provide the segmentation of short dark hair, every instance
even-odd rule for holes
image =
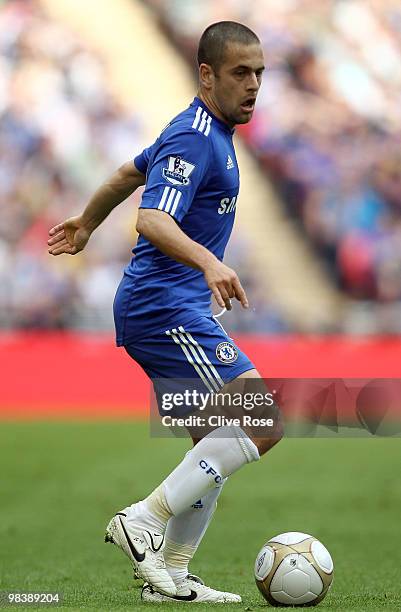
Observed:
[[[199,44],[197,57],[198,65],[204,63],[210,65],[216,73],[224,61],[224,55],[226,44],[230,42],[248,45],[261,43],[258,37],[250,28],[240,23],[231,21],[222,21],[210,25],[203,33],[200,39]]]

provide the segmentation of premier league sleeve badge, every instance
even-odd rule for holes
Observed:
[[[169,156],[168,161],[168,167],[162,170],[163,177],[168,181],[174,185],[188,185],[190,181],[189,177],[193,171],[196,166],[185,160],[181,157],[177,155],[178,156]]]

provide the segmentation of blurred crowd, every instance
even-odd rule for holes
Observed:
[[[92,239],[85,251],[76,257],[64,256],[54,258],[47,253],[48,228],[66,218],[81,211],[90,194],[121,164],[134,156],[146,146],[140,108],[129,112],[119,104],[110,87],[107,72],[98,54],[64,25],[49,18],[36,0],[11,0],[0,4],[0,328],[52,329],[57,328],[112,329],[112,301],[124,267],[131,257],[130,250],[135,240],[134,225],[139,194],[115,211]],[[255,297],[258,304],[258,316],[250,316],[242,321],[246,328],[252,330],[263,325],[269,330],[282,329],[285,325],[271,305]],[[246,284],[252,295],[253,280],[249,271],[245,274],[246,256],[244,270]],[[233,318],[234,327],[241,328],[241,319]]]
[[[199,33],[212,22],[229,18],[246,23],[258,33],[265,50],[267,69],[252,123],[238,129],[269,174],[289,214],[307,234],[341,288],[362,304],[350,328],[356,328],[368,305],[396,307],[389,328],[401,332],[401,148],[401,6],[398,0],[261,0],[245,3],[239,0],[144,0],[194,66]],[[117,167],[146,146],[140,108],[122,107],[111,88],[107,70],[98,54],[69,29],[45,14],[36,0],[11,0],[0,4],[0,328],[112,328],[112,299],[135,238],[134,223],[139,194],[114,212],[83,253],[76,257],[51,258],[46,249],[48,227],[80,211],[94,189]],[[289,327],[276,307],[261,293],[246,259],[247,246],[237,235],[229,252],[229,263],[236,267],[255,309],[245,316],[234,313],[227,315],[227,323],[232,331],[286,331]]]
[[[401,300],[401,7],[399,0],[258,0],[250,3],[239,0],[171,0],[146,0],[146,4],[155,10],[170,35],[193,63],[200,33],[211,23],[228,18],[245,23],[259,35],[265,51],[267,69],[252,123],[239,129],[270,175],[290,214],[307,234],[341,287],[353,298],[368,303],[396,304]]]
[[[117,103],[109,89],[104,68],[98,57],[71,32],[42,13],[37,2],[12,1],[1,5],[0,13],[0,327],[61,328],[72,326],[109,326],[112,298],[124,264],[129,259],[129,244],[133,238],[131,218],[128,208],[119,216],[113,218],[96,237],[97,249],[92,248],[77,257],[52,258],[47,252],[47,232],[52,225],[78,212],[93,189],[137,149],[141,128],[138,116],[127,114]],[[124,240],[115,241],[115,232],[123,233]]]

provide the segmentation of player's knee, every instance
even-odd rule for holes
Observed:
[[[280,441],[281,438],[265,438],[267,439],[262,439],[254,440],[254,442],[258,449],[260,457],[261,456],[263,455],[267,452]]]
[[[257,446],[260,457],[267,452],[272,448],[283,438],[284,434],[283,427],[281,421],[275,425],[274,432],[270,437],[262,438],[254,438],[253,441],[256,446]]]

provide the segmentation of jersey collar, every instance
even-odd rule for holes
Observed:
[[[202,107],[208,114],[212,116],[213,119],[220,128],[231,135],[233,135],[235,131],[235,128],[231,128],[223,121],[216,116],[209,108],[199,97],[195,96],[195,97],[191,105],[192,106],[193,106],[197,105]]]

